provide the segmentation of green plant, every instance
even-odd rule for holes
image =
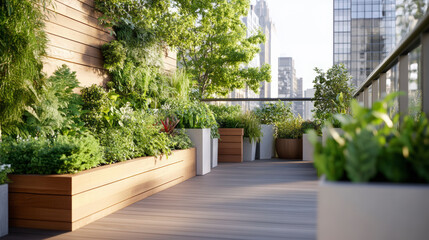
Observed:
[[[5,184],[9,182],[9,180],[7,176],[9,174],[13,172],[11,168],[10,169],[10,165],[6,164],[0,164],[0,185]]]
[[[240,115],[241,124],[240,124],[244,129],[244,137],[248,138],[252,142],[259,142],[262,135],[260,123],[259,119],[257,118],[255,114],[250,112],[243,113],[245,114]]]
[[[429,123],[424,115],[416,120],[409,116],[404,116],[400,122],[399,114],[390,119],[388,108],[393,105],[394,99],[399,94],[390,94],[383,100],[373,103],[372,108],[364,108],[354,99],[351,104],[353,116],[336,115],[337,120],[341,121],[344,134],[340,135],[329,126],[332,138],[326,140],[326,145],[322,146],[314,137],[310,138],[315,148],[315,165],[318,170],[319,174],[324,174],[328,180],[336,181],[343,180],[357,182],[379,181],[400,182],[429,182]]]
[[[321,124],[316,121],[307,120],[302,122],[302,131],[303,133],[307,133],[310,130],[315,130],[318,135],[320,135],[322,134],[321,129]]]
[[[98,142],[92,135],[84,135],[76,137],[70,136],[59,135],[51,139],[44,138],[8,139],[0,143],[0,162],[10,164],[16,174],[56,174],[73,173],[92,168],[104,163],[103,156],[103,151]]]
[[[275,124],[273,123],[284,121],[288,119],[293,117],[293,114],[291,108],[291,103],[287,104],[284,103],[280,101],[279,101],[275,103],[265,103],[260,107],[255,109],[254,111],[256,115],[260,120],[261,124]]]
[[[30,112],[25,112],[21,123],[17,125],[16,133],[12,132],[8,132],[9,135],[32,136],[53,136],[59,133],[72,135],[85,130],[83,127],[83,122],[80,121],[80,117],[82,105],[82,101],[80,96],[72,91],[80,86],[76,76],[76,72],[72,72],[66,65],[63,65],[54,72],[52,76],[48,78],[45,84],[41,89],[39,95],[40,102],[30,105],[34,111]]]
[[[6,129],[20,120],[25,110],[31,111],[30,105],[38,101],[38,91],[41,87],[45,79],[42,73],[42,58],[45,54],[47,40],[44,28],[44,23],[46,6],[51,3],[49,0],[9,0],[0,2],[0,108],[0,139],[2,127]]]
[[[314,80],[315,96],[314,106],[315,118],[322,124],[326,121],[332,121],[335,114],[340,113],[345,114],[349,113],[350,103],[352,96],[353,88],[349,84],[351,77],[348,73],[344,65],[341,64],[332,66],[325,74],[321,69],[315,68],[316,73],[318,74]]]
[[[298,139],[302,138],[303,131],[302,128],[303,119],[299,116],[288,120],[276,123],[276,129],[275,134],[276,138],[289,139]]]
[[[208,105],[197,101],[190,101],[186,102],[173,102],[164,106],[163,112],[167,115],[175,115],[180,121],[177,126],[179,128],[210,128],[212,133],[212,137],[214,137],[218,130],[218,125],[213,114]]]
[[[173,132],[175,133],[169,135],[170,139],[170,145],[171,149],[187,149],[192,147],[193,146],[192,142],[188,136],[183,129],[177,129]]]

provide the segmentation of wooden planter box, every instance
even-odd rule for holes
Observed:
[[[9,224],[16,227],[35,228],[72,231],[158,192],[191,178],[196,175],[195,164],[196,150],[192,149],[173,151],[171,156],[161,158],[151,157],[144,157],[88,170],[75,174],[51,175],[10,175],[11,183],[9,187]]]
[[[302,160],[302,139],[276,139],[276,150],[279,158],[281,159]]]
[[[218,162],[223,163],[227,162],[231,162],[236,163],[243,162],[243,142],[244,128],[219,128],[219,132],[220,136],[218,150]]]

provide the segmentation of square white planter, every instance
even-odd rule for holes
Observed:
[[[212,139],[211,140],[211,166],[212,168],[217,167],[218,163],[218,138],[214,138]]]
[[[4,236],[8,234],[8,188],[8,184],[3,184],[1,185],[0,186],[0,237]]]
[[[381,184],[374,183],[360,184],[344,182],[327,182],[322,180],[319,187],[318,201],[317,240],[345,239],[350,240],[376,239],[379,240],[406,240],[428,239],[429,233],[429,210],[428,206],[429,192],[429,185],[419,185],[393,184],[389,183]]]
[[[323,127],[325,128],[322,128],[322,143],[324,146],[327,139],[332,137],[328,129],[328,128]],[[340,128],[332,128],[340,135],[344,134],[344,131]]]
[[[268,125],[262,124],[261,127],[261,131],[263,135],[260,141],[257,145],[257,151],[256,149],[257,154],[256,158],[259,159],[270,159],[275,156],[275,151],[274,144],[275,146],[274,133],[274,126],[272,125]]]
[[[250,142],[250,139],[248,138],[244,138],[243,141],[243,161],[253,161],[255,160],[256,152],[256,142]]]
[[[211,144],[210,129],[185,129],[186,133],[194,144],[197,150],[196,155],[196,175],[204,175],[210,172],[211,168]]]
[[[308,139],[309,134],[303,134],[303,160],[312,161],[314,161],[314,148],[313,146]],[[322,142],[322,137],[318,137],[319,142]]]

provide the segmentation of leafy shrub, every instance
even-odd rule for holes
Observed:
[[[100,144],[104,147],[104,152],[105,158],[107,163],[112,164],[110,163],[120,162],[131,159],[137,156],[136,151],[136,147],[133,140],[133,136],[132,131],[126,128],[119,127],[117,128],[110,128],[104,129],[97,135],[100,140]]]
[[[16,122],[20,120],[24,111],[29,109],[30,105],[37,102],[39,91],[44,82],[45,78],[42,72],[43,65],[42,58],[45,54],[47,39],[44,29],[45,11],[50,0],[9,0],[0,2],[0,115],[0,131],[3,127],[6,133],[8,127],[13,126]]]
[[[384,100],[373,103],[372,107],[368,109],[363,107],[354,99],[351,104],[353,116],[336,115],[337,120],[341,121],[344,134],[340,135],[333,131],[332,126],[328,127],[334,137],[327,139],[325,147],[316,141],[314,131],[310,139],[315,147],[315,164],[319,174],[324,174],[328,180],[337,181],[342,180],[356,182],[381,181],[396,182],[422,182],[429,183],[429,123],[424,115],[416,120],[408,116],[403,117],[402,123],[399,123],[399,114],[390,119],[388,112],[388,107],[393,105],[396,94],[390,94]]]
[[[7,176],[8,174],[13,172],[11,168],[10,169],[10,165],[6,164],[0,164],[0,185],[5,184],[9,182],[9,180]]]
[[[260,107],[255,109],[254,111],[256,115],[259,119],[262,124],[273,124],[277,122],[281,122],[293,117],[293,114],[291,108],[291,103],[287,104],[283,103],[279,101],[275,103],[266,103],[264,104]]]
[[[103,55],[104,59],[104,66],[107,70],[112,71],[118,69],[123,69],[126,58],[126,51],[122,42],[114,40],[110,42],[103,45],[101,50],[102,50]]]
[[[320,135],[322,134],[321,129],[321,124],[316,121],[307,120],[302,122],[302,131],[303,133],[307,133],[310,130],[315,130],[318,135]]]
[[[181,102],[172,102],[169,106],[168,104],[164,106],[163,111],[165,115],[172,115],[176,116],[180,121],[177,126],[179,128],[189,128],[193,129],[198,128],[210,128],[212,133],[211,133],[213,138],[218,131],[218,125],[215,119],[213,114],[208,105],[197,101]]]
[[[103,152],[97,140],[93,136],[89,135],[76,137],[60,135],[53,139],[41,138],[32,138],[12,140],[8,139],[0,143],[0,162],[10,164],[16,174],[58,174],[73,173],[92,168],[104,163],[103,156]]]
[[[246,113],[240,115],[240,120],[241,124],[240,124],[244,129],[244,137],[248,137],[251,142],[255,142],[255,141],[259,142],[262,135],[261,129],[260,122],[256,115],[250,112],[246,112]]]
[[[53,136],[59,133],[74,134],[77,132],[84,131],[83,126],[83,122],[80,121],[80,117],[82,105],[81,96],[73,92],[74,89],[79,87],[79,83],[76,77],[76,72],[72,72],[67,65],[63,65],[54,72],[52,76],[47,79],[46,83],[41,90],[39,95],[40,101],[32,105],[33,112],[26,112],[23,117],[23,122],[18,125],[18,130],[15,135],[26,136]]]
[[[345,114],[349,112],[350,102],[352,96],[353,88],[349,84],[351,77],[348,73],[344,65],[340,64],[341,65],[335,65],[326,71],[326,74],[323,70],[316,68],[315,70],[317,75],[313,82],[315,90],[315,97],[314,106],[315,118],[322,124],[326,121],[333,121],[333,116],[337,113],[343,113]]]
[[[188,149],[192,147],[193,146],[192,142],[188,136],[183,129],[177,129],[173,132],[175,133],[169,135],[170,139],[170,145],[171,149]]]
[[[297,139],[302,138],[303,131],[302,129],[302,125],[303,121],[301,117],[297,117],[281,122],[277,122],[276,125],[276,133],[275,131],[276,138],[293,139]]]

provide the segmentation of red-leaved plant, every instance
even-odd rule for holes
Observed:
[[[161,129],[161,132],[166,132],[168,134],[173,134],[175,129],[175,128],[180,121],[176,116],[175,118],[175,116],[171,118],[171,121],[169,117],[168,116],[165,120],[161,120],[162,126],[163,124],[163,129]]]

